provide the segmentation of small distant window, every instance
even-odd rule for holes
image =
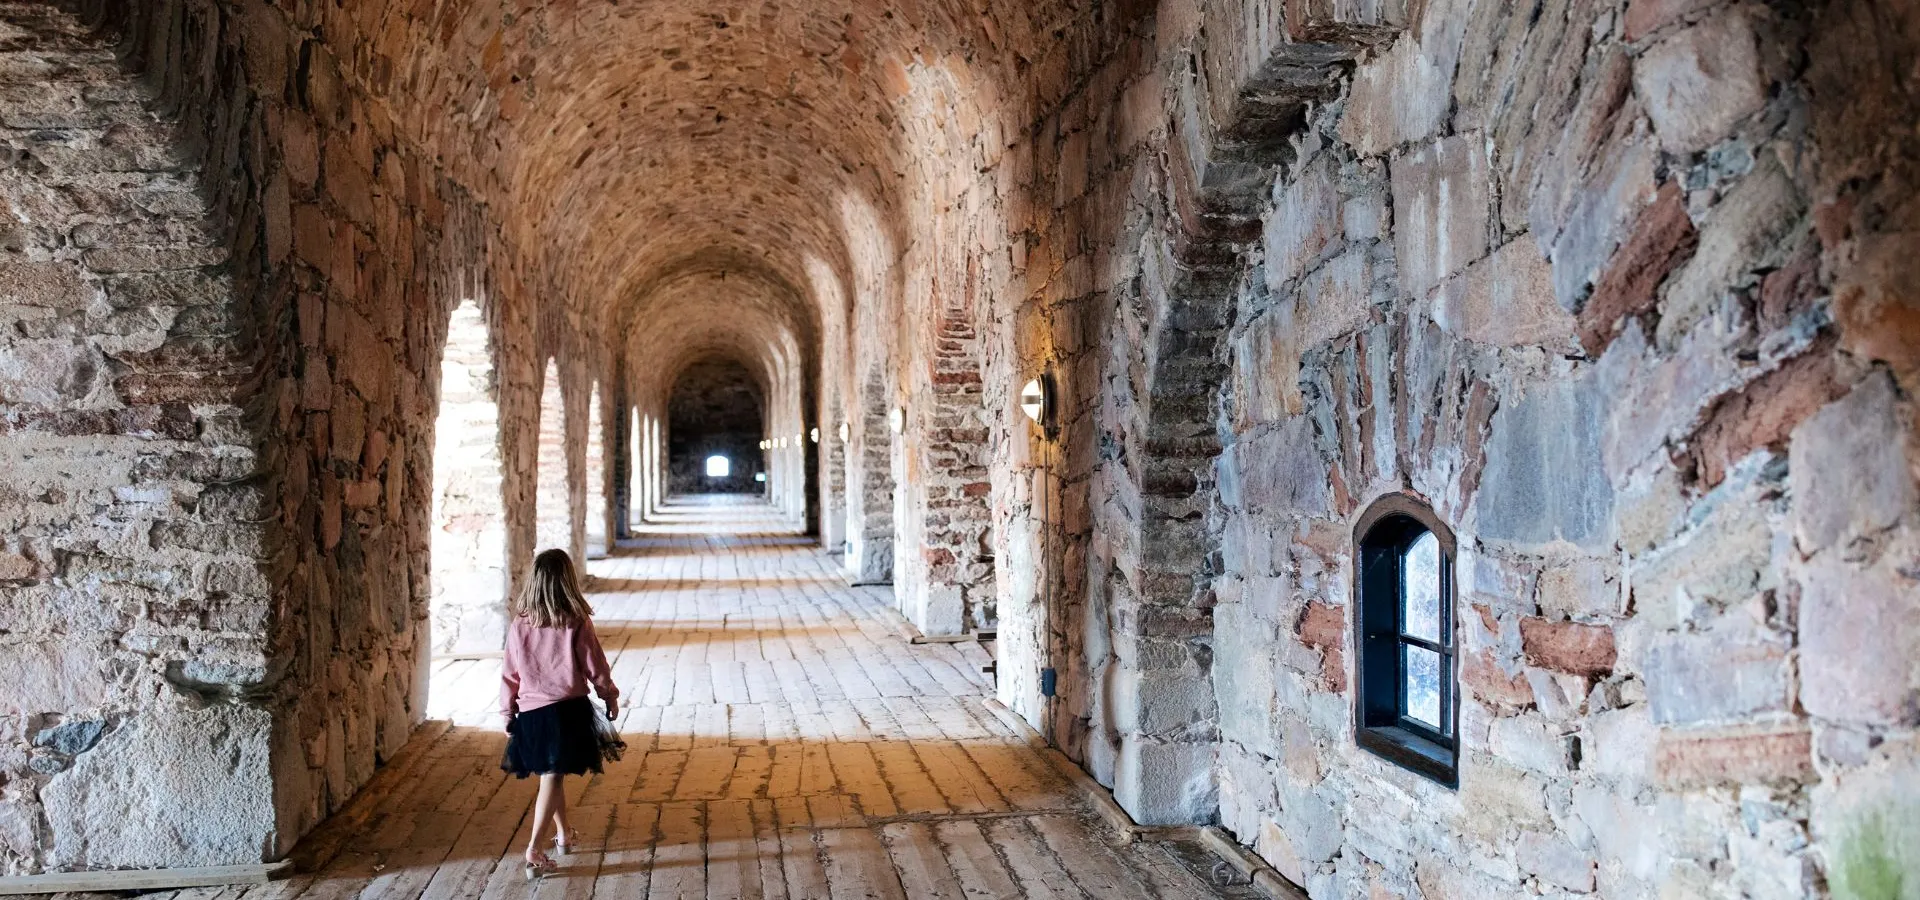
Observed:
[[[726,478],[730,476],[730,460],[722,455],[714,455],[707,458],[705,464],[705,473],[708,478]]]
[[[758,472],[753,476],[756,483],[765,483],[767,480],[767,475],[763,472]]]
[[[1452,535],[1425,506],[1407,497],[1391,496],[1378,501],[1361,519],[1357,534],[1357,742],[1365,749],[1450,787],[1457,785],[1457,687],[1452,565],[1455,550]]]

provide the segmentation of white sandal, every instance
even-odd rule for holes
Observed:
[[[527,860],[523,866],[523,876],[527,882],[537,881],[555,872],[558,868],[558,864],[553,860],[542,855],[539,860]]]

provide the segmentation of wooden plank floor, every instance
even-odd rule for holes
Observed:
[[[572,815],[584,845],[555,876],[530,886],[519,873],[535,784],[501,775],[497,661],[460,661],[435,668],[431,716],[456,723],[411,763],[320,871],[263,887],[173,892],[169,900],[321,900],[325,898],[712,898],[1180,898],[1220,896],[1158,843],[1116,845],[1066,780],[985,706],[984,654],[977,644],[910,645],[898,635],[885,589],[849,588],[831,558],[795,535],[778,532],[764,507],[689,497],[611,557],[590,566],[596,620],[627,702],[620,721],[631,752],[601,776],[568,780]]]

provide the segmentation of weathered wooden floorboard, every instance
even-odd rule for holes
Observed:
[[[330,897],[402,900],[652,898],[1056,898],[1205,897],[1212,892],[1152,844],[1117,844],[1075,783],[983,700],[987,689],[970,646],[907,643],[880,590],[847,587],[828,556],[760,533],[756,518],[733,513],[726,525],[690,520],[652,529],[594,566],[594,604],[625,707],[620,720],[629,753],[600,774],[567,780],[579,845],[554,876],[529,884],[521,875],[536,782],[507,778],[497,767],[505,741],[497,713],[498,660],[448,660],[435,667],[431,714],[454,720],[456,728],[423,742],[400,776],[375,781],[384,794],[355,799],[356,815],[323,868],[289,881],[238,891],[181,892],[172,900],[322,900]]]

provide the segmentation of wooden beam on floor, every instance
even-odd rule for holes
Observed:
[[[237,885],[260,885],[268,883],[291,870],[291,863],[285,860],[276,863],[163,869],[89,871],[23,876],[0,877],[0,895],[17,894],[43,894],[140,890],[160,890]]]
[[[1289,881],[1263,859],[1254,854],[1235,840],[1222,828],[1215,826],[1200,828],[1199,842],[1236,869],[1242,876],[1248,878],[1255,888],[1272,900],[1308,900],[1308,895],[1299,887]]]

